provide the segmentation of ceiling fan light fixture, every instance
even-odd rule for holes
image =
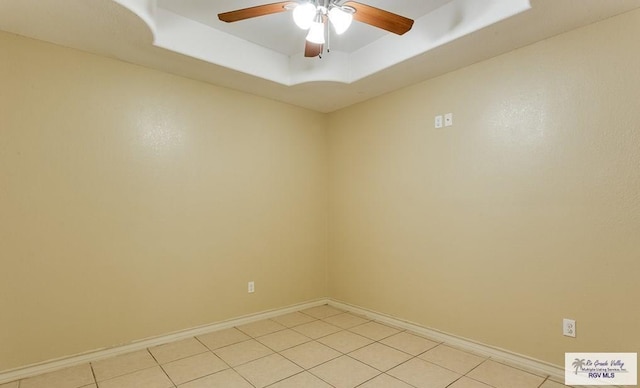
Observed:
[[[317,11],[315,6],[309,2],[305,2],[295,7],[293,11],[293,18],[296,25],[300,28],[304,30],[309,29],[314,21]]]
[[[288,0],[274,3],[270,3],[217,14],[219,21],[229,23],[288,11],[292,11],[294,21],[302,30],[307,30],[306,43],[304,53],[305,57],[317,57],[325,50],[330,51],[329,42],[331,35],[329,24],[333,24],[336,34],[343,34],[354,20],[379,28],[398,35],[402,35],[411,30],[414,20],[402,16],[385,10],[354,1],[340,0]]]
[[[325,29],[323,21],[314,21],[311,25],[309,32],[306,38],[306,40],[312,43],[319,44],[325,44]]]
[[[335,30],[336,34],[340,35],[346,31],[350,26],[353,20],[353,13],[336,6],[330,9],[328,13],[329,19]]]

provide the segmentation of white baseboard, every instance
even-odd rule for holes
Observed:
[[[0,384],[22,379],[73,366],[103,359],[168,343],[224,329],[326,304],[393,326],[411,331],[469,352],[484,356],[536,374],[547,376],[556,381],[560,382],[564,381],[564,371],[562,367],[503,349],[495,347],[426,327],[381,313],[332,299],[319,299],[282,308],[270,310],[176,332],[156,337],[145,339],[128,344],[105,349],[101,349],[48,361],[11,370],[0,372]]]
[[[329,305],[333,306],[340,309],[349,311],[389,325],[408,330],[466,351],[487,357],[536,374],[547,376],[556,381],[560,382],[564,381],[564,368],[559,366],[499,348],[487,345],[468,339],[429,328],[384,314],[356,306],[332,299],[329,299]]]
[[[282,308],[265,311],[215,323],[205,325],[159,336],[145,339],[119,346],[95,350],[80,354],[64,357],[6,371],[0,371],[0,384],[14,381],[73,366],[95,361],[176,341],[200,335],[273,317],[309,308],[327,304],[329,299],[319,299]]]

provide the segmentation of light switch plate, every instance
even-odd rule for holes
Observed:
[[[442,128],[443,126],[443,117],[442,115],[438,115],[436,116],[435,117],[435,123],[434,121],[435,128]]]

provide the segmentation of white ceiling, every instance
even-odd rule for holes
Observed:
[[[289,56],[301,53],[304,46],[306,32],[300,29],[293,23],[291,14],[287,12],[243,21],[235,23],[223,23],[218,20],[217,14],[234,10],[277,1],[275,0],[221,0],[217,1],[207,0],[158,0],[159,7],[248,41]],[[366,24],[354,22],[347,35],[338,36],[332,33],[331,40],[331,46],[333,50],[351,53],[369,44],[386,35],[386,32]],[[405,0],[360,0],[369,5],[387,10],[415,20],[440,7],[451,0],[433,0],[427,1]]]
[[[217,13],[271,2],[260,0],[0,0],[0,30],[6,31],[106,56],[324,112],[329,112],[515,49],[558,34],[640,7],[640,0],[361,0],[360,1],[417,20],[411,32],[398,36],[356,22],[341,38],[332,40],[332,52],[320,58],[303,58],[304,34],[292,22],[288,13],[267,16],[230,24],[217,21]]]

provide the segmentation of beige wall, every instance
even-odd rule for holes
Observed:
[[[326,296],[327,207],[326,116],[272,101],[180,78],[140,67],[2,33],[0,36],[0,370],[148,337]],[[256,281],[256,294],[248,295],[246,289],[248,280]]]
[[[639,11],[578,30],[327,116],[132,65],[0,33],[0,368],[1,370],[327,296],[422,324],[561,365],[564,351],[637,351],[640,347],[638,296],[640,267],[640,112],[637,95],[640,88]],[[579,338],[572,340],[559,335],[562,317],[578,319]],[[450,129],[432,129],[433,115],[453,111],[456,125]],[[257,293],[246,294],[246,281],[256,280]]]
[[[330,234],[329,289],[332,297],[458,335],[562,365],[565,351],[638,351],[640,347],[640,281],[640,49],[640,10],[515,51],[330,115]],[[577,318],[578,339],[561,337],[562,317]],[[433,129],[434,115],[453,111],[455,127],[448,129]]]

